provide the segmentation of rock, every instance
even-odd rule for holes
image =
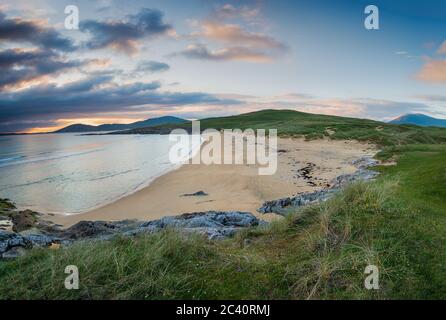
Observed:
[[[165,217],[158,220],[143,223],[140,227],[147,231],[151,232],[169,227],[179,229],[186,232],[194,232],[206,235],[210,239],[217,239],[231,236],[240,228],[255,226],[259,225],[259,219],[252,214],[247,212],[230,211],[226,212],[218,211],[210,211],[206,212],[188,213],[178,216]]]
[[[12,202],[6,199],[0,199],[0,230],[19,232],[27,231],[52,233],[56,232],[59,228],[58,226],[50,222],[43,220],[40,213],[30,210],[25,210],[19,211]]]
[[[258,225],[259,221],[255,216],[250,213],[246,212],[230,211],[226,212],[218,211],[209,211],[207,212],[188,213],[177,216],[172,216],[164,217],[158,220],[146,222],[140,226],[144,227],[151,226],[155,226],[159,228],[171,227],[180,228],[190,228],[209,227],[207,228],[216,227],[245,227]]]
[[[34,235],[30,235],[24,236],[25,241],[26,241],[31,244],[32,247],[48,247],[52,245],[52,244],[56,242],[56,243],[60,242],[60,239],[52,236],[43,235],[39,234],[32,234]]]
[[[191,194],[183,194],[182,197],[198,196],[207,196],[209,195],[205,192],[203,191],[199,191]]]
[[[4,199],[0,198],[0,214],[6,213],[10,211],[15,210],[16,208],[12,201],[8,199]]]
[[[13,226],[13,222],[9,219],[0,219],[0,230],[7,231],[12,231]]]
[[[81,221],[69,228],[60,232],[60,237],[67,239],[74,239],[72,240],[90,238],[114,234],[127,229],[131,227],[136,222],[131,220],[124,220],[117,222],[93,221]]]
[[[12,259],[22,256],[26,253],[26,249],[22,247],[14,247],[6,252],[4,252],[1,256],[1,258],[6,259]]]
[[[332,183],[332,188],[336,188],[339,189],[347,185],[356,181],[362,180],[365,181],[374,179],[379,173],[378,172],[366,169],[360,169],[353,174],[347,174],[341,175],[335,178]]]
[[[327,200],[331,197],[335,190],[331,189],[326,189],[322,190],[308,193],[304,193],[291,198],[285,198],[277,200],[269,201],[265,202],[257,211],[261,213],[274,213],[283,215],[287,213],[288,209],[293,208],[299,208],[299,207]]]
[[[22,235],[18,233],[12,232],[0,231],[0,257],[4,258],[6,253],[13,249],[17,249],[20,248],[25,249],[29,249],[35,247],[46,247],[50,246],[54,243],[60,243],[61,241],[58,237],[44,235],[38,234]],[[13,252],[9,256],[13,255]]]
[[[11,217],[13,224],[13,231],[18,232],[20,232],[34,227],[38,219],[37,220],[38,213],[30,210],[26,210],[22,211],[14,212],[11,216]]]
[[[379,164],[379,161],[370,156],[364,156],[352,161],[351,164],[358,168],[359,169],[366,169],[370,167],[375,166]]]

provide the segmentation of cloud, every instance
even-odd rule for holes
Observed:
[[[384,121],[390,120],[403,114],[415,112],[424,112],[429,110],[431,106],[421,103],[408,102],[366,98],[368,99],[339,99],[333,98],[331,99],[314,99],[297,104],[296,109],[301,111],[340,116],[372,119]]]
[[[231,4],[225,4],[220,6],[214,10],[214,16],[219,19],[234,19],[241,18],[247,21],[251,21],[259,17],[260,13],[260,7],[250,7],[246,6],[236,7]]]
[[[249,32],[243,29],[239,25],[229,24],[224,24],[206,21],[201,26],[203,31],[192,34],[195,36],[200,36],[208,39],[220,41],[232,45],[242,45],[254,48],[264,48],[271,49],[286,50],[287,46],[275,39],[264,34]]]
[[[34,81],[46,76],[59,74],[61,72],[73,68],[78,67],[86,63],[76,60],[69,61],[63,58],[57,53],[53,51],[36,49],[32,50],[14,49],[10,49],[6,50],[0,51],[0,92],[6,89],[12,89],[26,85],[27,82]]]
[[[134,71],[139,73],[142,72],[146,72],[153,73],[166,71],[170,69],[169,65],[165,63],[156,61],[152,61],[148,60],[150,61],[143,61],[139,62]]]
[[[71,40],[62,36],[55,30],[44,25],[40,21],[30,20],[26,20],[19,18],[7,18],[5,14],[0,11],[0,40],[15,42],[27,42],[44,49],[53,49],[63,51],[71,51],[75,49],[75,46]]]
[[[446,54],[446,39],[439,48],[437,52],[440,54]]]
[[[191,44],[184,50],[173,54],[174,57],[180,55],[188,58],[201,60],[220,61],[240,61],[258,63],[263,63],[272,61],[272,58],[266,54],[256,50],[250,48],[244,47],[230,47],[216,50],[212,50],[208,49],[205,45],[201,44]]]
[[[156,9],[151,9],[143,8],[135,15],[129,15],[126,20],[114,21],[116,20],[100,22],[93,20],[88,20],[80,23],[80,31],[89,33],[92,37],[87,41],[86,46],[91,49],[113,48],[126,54],[131,55],[137,52],[139,48],[139,40],[147,38],[152,38],[168,34],[173,29],[171,25],[163,22],[163,13]]]
[[[227,23],[224,20],[233,18],[242,17],[245,21],[258,16],[260,12],[260,8],[251,9],[245,6],[237,8],[230,4],[226,4],[216,9],[210,17],[202,22],[194,20],[191,25],[200,29],[191,33],[186,38],[194,39],[195,43],[189,44],[187,48],[179,52],[172,54],[182,56],[193,59],[200,59],[214,61],[239,61],[259,63],[271,62],[289,51],[289,47],[285,44],[271,36],[258,32],[247,31],[246,25]],[[209,49],[210,42],[219,44],[222,47],[215,49]]]
[[[427,58],[422,68],[416,76],[417,79],[422,81],[436,83],[446,83],[446,60],[438,60]]]
[[[212,105],[237,104],[236,100],[221,99],[211,94],[196,92],[181,93],[160,91],[160,82],[143,83],[139,82],[122,85],[118,85],[112,81],[114,77],[107,75],[100,75],[91,77],[61,86],[53,84],[48,84],[30,88],[14,93],[0,93],[0,132],[5,130],[3,126],[13,121],[17,123],[32,120],[52,120],[65,116],[86,116],[99,113],[134,111],[138,110],[157,109],[173,106],[207,104]]]
[[[368,118],[383,120],[390,120],[398,116],[409,113],[426,112],[432,108],[429,105],[422,103],[402,101],[397,101],[378,99],[357,99],[356,102],[361,104],[363,108],[362,116]]]
[[[420,95],[416,97],[419,98],[423,100],[430,101],[446,102],[446,95]]]

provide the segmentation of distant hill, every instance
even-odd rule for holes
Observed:
[[[446,127],[446,120],[444,119],[439,119],[435,118],[422,114],[408,114],[401,116],[389,122],[389,123],[396,124],[411,124],[421,126],[427,126]]]
[[[177,117],[169,116],[163,116],[165,117],[154,118],[136,122],[128,124],[104,124],[96,126],[81,124],[74,124],[63,128],[54,132],[55,133],[66,133],[89,132],[109,131],[124,130],[128,130],[156,126],[168,124],[175,124],[184,123],[188,121]]]
[[[446,143],[446,129],[433,127],[419,128],[408,126],[398,126],[373,120],[352,118],[307,113],[290,110],[262,110],[254,112],[225,117],[201,119],[200,124],[201,131],[210,128],[219,130],[224,129],[277,129],[279,135],[286,136],[304,137],[309,140],[323,138],[346,140],[355,140],[371,142],[381,146],[423,143]],[[190,131],[191,127],[190,122],[185,123],[162,125],[129,130],[115,131],[109,134],[168,134],[173,129],[180,128]]]

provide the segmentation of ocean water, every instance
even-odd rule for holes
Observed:
[[[71,214],[81,213],[114,201],[146,186],[157,177],[178,167],[169,161],[169,149],[176,142],[170,142],[168,135],[84,135],[62,134],[0,136],[0,197],[11,199],[20,207],[48,213]]]

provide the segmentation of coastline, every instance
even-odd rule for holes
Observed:
[[[227,211],[243,211],[250,212],[261,219],[269,221],[278,217],[273,213],[261,214],[256,211],[265,201],[291,196],[304,192],[310,192],[323,189],[334,179],[339,175],[353,173],[357,169],[350,163],[356,159],[366,155],[372,156],[377,152],[376,147],[370,144],[347,140],[331,140],[327,139],[307,141],[301,138],[278,138],[278,170],[273,176],[259,176],[257,173],[258,165],[223,165],[185,164],[156,178],[145,187],[131,194],[118,199],[111,203],[88,212],[72,215],[50,215],[47,219],[64,227],[68,227],[80,221],[117,221],[126,219],[145,220],[152,220],[189,212],[199,212],[212,210]],[[207,195],[195,196],[184,196],[202,191]]]

